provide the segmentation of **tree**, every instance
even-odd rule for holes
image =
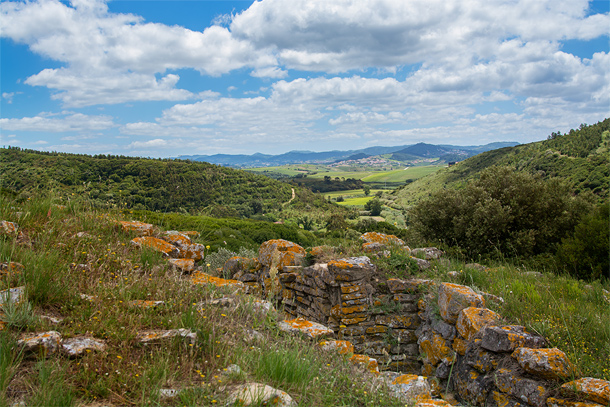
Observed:
[[[472,256],[487,254],[498,251],[509,256],[529,256],[544,253],[552,253],[562,238],[570,234],[586,206],[585,200],[575,198],[568,192],[568,188],[555,179],[546,181],[537,176],[522,172],[516,172],[511,167],[491,167],[481,173],[480,179],[470,183],[460,190],[441,190],[435,193],[428,199],[417,204],[411,211],[414,229],[426,240],[444,241],[449,244],[459,246]]]
[[[365,209],[371,212],[371,216],[378,216],[381,214],[382,208],[382,204],[380,200],[376,197],[367,202],[365,205]]]
[[[364,193],[367,197],[368,195],[369,197],[371,190],[370,186],[366,185],[363,188]]]

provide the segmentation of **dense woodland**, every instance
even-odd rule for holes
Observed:
[[[291,186],[260,175],[201,162],[193,162],[181,160],[160,160],[104,155],[92,156],[57,153],[48,153],[16,148],[0,149],[0,162],[3,174],[0,185],[7,193],[22,194],[33,194],[37,192],[52,191],[59,195],[79,194],[88,198],[97,206],[112,205],[126,208],[197,213],[204,212],[220,216],[235,216],[250,217],[278,207],[292,198]],[[304,190],[298,194],[307,194]]]

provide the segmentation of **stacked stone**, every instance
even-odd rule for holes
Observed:
[[[330,275],[326,264],[316,264],[315,266],[309,267],[296,267],[284,268],[289,272],[280,274],[279,278],[282,288],[282,302],[287,313],[295,317],[301,317],[313,320],[320,323],[327,324],[332,305],[330,291],[336,284]]]

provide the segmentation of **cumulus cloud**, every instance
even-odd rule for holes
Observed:
[[[0,119],[0,125],[3,130],[22,131],[37,131],[57,133],[59,132],[80,131],[103,130],[115,127],[112,117],[101,115],[95,116],[78,113],[66,113],[58,115],[50,115],[42,114],[32,117],[26,117],[15,119],[4,118]]]

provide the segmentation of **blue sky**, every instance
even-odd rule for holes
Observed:
[[[573,0],[344,0],[168,1],[34,0],[0,2],[1,68],[0,145],[64,152],[160,157],[200,154],[277,154],[292,150],[346,150],[378,145],[400,145],[421,142],[463,145],[484,144],[496,141],[538,142],[554,131],[564,131],[610,117],[609,1]]]

